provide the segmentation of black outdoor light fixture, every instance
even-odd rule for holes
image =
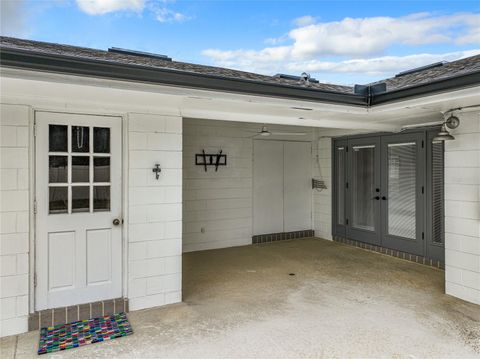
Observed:
[[[161,171],[160,164],[156,163],[154,166],[154,168],[152,170],[153,173],[155,173],[156,180],[160,179],[159,178],[160,173]]]
[[[456,138],[450,134],[447,129],[447,127],[450,129],[454,129],[458,127],[460,123],[460,119],[452,114],[451,114],[449,118],[443,122],[440,132],[433,139],[433,141],[444,141],[453,140]]]

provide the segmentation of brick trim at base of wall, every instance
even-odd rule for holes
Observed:
[[[333,236],[333,240],[340,243],[364,249],[370,251],[383,254],[428,266],[444,270],[445,266],[444,262],[417,255],[412,254],[379,246],[377,245],[373,245],[353,240],[338,236]]]
[[[76,305],[72,306],[49,309],[34,312],[29,315],[28,330],[30,331],[40,329],[44,327],[49,327],[81,320],[87,320],[93,318],[109,315],[120,312],[129,312],[129,306],[128,299],[124,298],[117,298],[108,300]]]
[[[252,244],[257,244],[273,242],[278,241],[296,239],[303,238],[314,237],[314,231],[310,229],[308,230],[297,231],[291,232],[286,232],[276,233],[257,235],[252,236]]]

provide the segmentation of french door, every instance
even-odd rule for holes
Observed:
[[[346,213],[347,235],[358,240],[373,244],[380,244],[380,229],[381,225],[380,206],[380,153],[379,148],[380,140],[376,137],[370,137],[350,140],[348,146],[347,166],[348,166],[349,179],[346,184],[347,194],[347,209]]]
[[[424,138],[423,133],[408,134],[385,136],[381,137],[381,198],[380,203],[382,243],[386,247],[414,254],[424,255],[424,247],[422,242],[424,238],[423,212],[424,196],[425,167],[424,162],[425,157],[422,145]]]
[[[442,206],[440,201],[443,196],[443,144],[433,142],[434,132],[419,131],[388,135],[374,135],[336,139],[333,144],[333,234],[367,243],[436,259],[443,260]]]

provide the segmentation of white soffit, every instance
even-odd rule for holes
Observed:
[[[125,111],[162,112],[175,114],[190,118],[201,118],[218,120],[304,126],[337,129],[349,129],[367,131],[398,131],[402,126],[442,120],[442,111],[480,103],[480,87],[476,87],[377,106],[369,109],[355,106],[320,103],[306,101],[184,88],[180,87],[155,85],[114,80],[11,69],[2,69],[2,100],[13,99],[20,100],[29,98],[33,106],[54,105],[55,101],[64,105],[67,100],[85,106],[108,108],[115,111]]]

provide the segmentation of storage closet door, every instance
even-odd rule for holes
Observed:
[[[253,183],[253,234],[256,235],[283,232],[283,217],[284,203],[283,199],[284,181],[284,168],[283,143],[276,141],[270,141],[254,140]]]
[[[298,231],[312,228],[311,217],[312,199],[311,180],[312,176],[311,163],[311,144],[307,142],[284,142],[284,232]]]

